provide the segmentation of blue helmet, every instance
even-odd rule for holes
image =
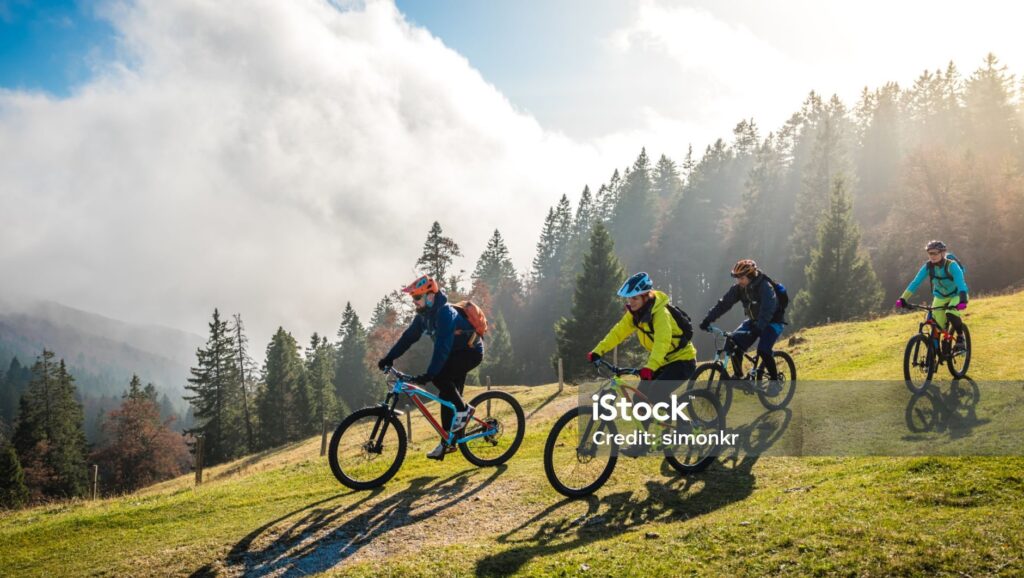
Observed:
[[[653,290],[653,283],[646,272],[639,272],[627,279],[617,293],[618,296],[624,298],[633,297],[647,292]]]

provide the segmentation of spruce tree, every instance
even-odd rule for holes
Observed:
[[[329,343],[325,337],[321,338],[315,332],[306,351],[306,368],[305,375],[310,398],[310,419],[308,423],[312,426],[313,432],[318,431],[324,420],[335,420],[339,418],[333,380],[335,371],[335,349]]]
[[[609,225],[609,229],[624,263],[633,269],[644,268],[649,262],[648,245],[652,238],[656,222],[655,206],[653,201],[650,163],[645,149],[643,149],[625,178]]]
[[[83,495],[86,488],[86,459],[87,445],[84,430],[84,418],[81,404],[77,401],[74,380],[62,359],[59,363],[53,361],[54,353],[45,349],[32,368],[33,378],[21,399],[16,426],[12,441],[25,472],[30,490],[45,496],[60,497],[71,497]]]
[[[678,169],[675,162],[671,160],[663,154],[659,159],[654,169],[652,187],[656,197],[663,203],[675,197],[681,189],[682,185]]]
[[[448,274],[455,257],[461,257],[462,253],[458,245],[453,239],[444,236],[440,223],[435,221],[432,226],[423,247],[422,253],[416,264],[439,283],[443,284],[450,281],[457,282],[455,277],[449,278]]]
[[[243,322],[239,313],[233,316],[234,323],[232,328],[237,367],[238,387],[242,403],[242,417],[244,421],[246,448],[248,452],[256,452],[255,428],[254,421],[253,395],[255,388],[256,369],[255,364],[248,352],[248,340],[245,334]]]
[[[308,410],[309,400],[304,388],[303,365],[298,352],[298,344],[290,333],[279,327],[267,347],[264,371],[264,388],[261,396],[257,403],[260,423],[260,435],[262,448],[274,447],[298,439],[307,428],[306,424],[301,422],[309,419]]]
[[[794,320],[798,325],[805,326],[845,320],[865,315],[880,308],[882,291],[868,257],[859,250],[860,232],[852,217],[852,210],[842,178],[836,178],[830,198],[830,206],[819,228],[818,245],[813,251],[806,272],[808,285],[797,294],[794,303]]]
[[[584,259],[583,271],[576,280],[571,316],[562,318],[557,325],[557,352],[562,359],[566,379],[577,380],[585,374],[587,363],[585,356],[618,320],[622,314],[622,303],[615,295],[625,276],[624,270],[614,252],[614,246],[610,235],[603,225],[597,224],[591,235],[590,248]]]
[[[520,289],[517,274],[511,260],[509,251],[499,231],[496,229],[483,252],[477,262],[472,278],[474,283],[481,282],[485,284],[494,304],[502,311],[506,311],[512,305],[511,301],[519,297]]]
[[[25,483],[24,473],[14,448],[3,440],[0,440],[0,509],[14,509],[22,506],[28,501],[29,493]]]
[[[235,338],[226,321],[221,318],[216,308],[209,326],[209,336],[205,347],[197,350],[197,366],[190,368],[191,376],[185,389],[193,394],[184,397],[194,409],[197,425],[187,430],[187,434],[204,436],[204,461],[208,464],[216,464],[240,456],[245,447],[245,431]]]
[[[383,395],[382,381],[376,378],[367,365],[368,349],[368,334],[350,303],[346,303],[338,333],[339,340],[336,352],[335,372],[333,381],[336,399],[341,403],[346,413],[368,406],[379,401]],[[378,348],[389,348],[397,338],[399,331],[397,311],[389,305],[377,304],[382,311],[375,313],[373,330],[377,334]],[[386,353],[382,351],[376,358],[382,357]]]

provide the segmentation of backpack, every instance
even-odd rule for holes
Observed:
[[[675,353],[688,345],[692,339],[693,335],[693,329],[691,319],[688,314],[673,304],[667,303],[666,308],[682,332],[680,339],[679,344],[668,353],[670,354]],[[653,330],[649,332],[637,325],[637,328],[653,340],[654,338]]]
[[[929,261],[927,264],[929,279],[933,292],[934,292],[935,279],[952,279],[950,272],[950,263],[954,261],[959,264],[964,274],[966,274],[966,267],[956,255],[948,252],[946,258],[943,264],[944,277],[938,277],[936,274],[936,266]]]
[[[459,315],[467,319],[472,326],[477,336],[483,337],[488,332],[488,326],[485,314],[481,308],[471,301],[461,301],[453,305]],[[460,335],[465,331],[456,329],[455,334]],[[475,338],[470,338],[471,344]]]
[[[788,292],[784,285],[776,282],[766,275],[765,276],[765,280],[771,284],[776,294],[778,312],[784,312],[789,302],[789,297]]]

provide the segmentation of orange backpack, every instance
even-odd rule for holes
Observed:
[[[471,301],[461,301],[453,305],[459,314],[466,318],[473,327],[476,334],[481,337],[487,333],[488,327],[486,317],[482,309],[477,305]],[[459,335],[464,332],[461,330],[456,330],[454,334]],[[471,345],[475,341],[475,337],[470,340]]]

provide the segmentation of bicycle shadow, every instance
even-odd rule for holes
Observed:
[[[729,430],[739,434],[743,451],[739,447],[722,455],[717,463],[704,472],[683,478],[666,462],[662,462],[661,473],[672,478],[663,482],[649,480],[645,482],[646,498],[637,501],[633,491],[618,492],[599,498],[593,495],[580,499],[566,498],[546,508],[526,521],[498,537],[496,542],[513,547],[479,560],[475,570],[476,576],[502,576],[514,573],[532,559],[554,555],[610,539],[648,523],[682,521],[704,515],[751,496],[757,479],[752,470],[761,454],[780,438],[790,423],[792,412],[788,409],[766,412],[747,424]]]
[[[508,468],[505,464],[493,469],[487,478],[477,483],[472,483],[469,478],[479,468],[469,468],[440,480],[433,476],[423,476],[412,479],[408,486],[350,518],[346,517],[383,492],[382,488],[376,489],[340,511],[320,506],[340,496],[312,504],[268,523],[246,536],[233,547],[224,562],[228,568],[248,576],[303,576],[330,570],[388,533],[427,519],[478,493],[490,485]],[[423,508],[418,503],[422,498],[439,498],[437,502]],[[305,514],[289,523],[286,528],[278,529],[279,524],[301,512]],[[192,576],[205,576],[214,569],[209,564]]]

